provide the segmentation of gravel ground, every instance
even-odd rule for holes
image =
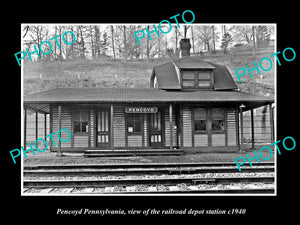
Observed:
[[[131,192],[164,191],[178,191],[201,190],[218,190],[241,189],[274,189],[275,185],[274,184],[256,183],[235,183],[233,184],[212,184],[214,185],[208,184],[191,185],[183,184],[179,184],[170,186],[158,185],[153,185],[149,186],[145,185],[137,185],[126,187],[121,186],[117,186],[101,188],[28,188],[24,189],[24,194],[38,194],[36,193],[43,194],[79,194],[90,193],[101,194],[117,192],[119,193],[126,192]]]

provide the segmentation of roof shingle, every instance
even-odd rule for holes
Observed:
[[[214,91],[210,90],[192,91],[169,91],[150,88],[73,88],[59,88],[24,96],[24,104],[37,103],[89,103],[112,102],[164,102],[267,102],[271,103],[275,101],[273,98],[255,95],[237,91]]]

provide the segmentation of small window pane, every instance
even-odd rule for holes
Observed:
[[[74,131],[76,132],[80,132],[81,131],[80,126],[80,122],[75,122],[74,127]]]
[[[188,71],[183,71],[183,79],[195,79],[195,72],[193,71],[186,70]]]
[[[203,72],[199,71],[198,74],[198,76],[199,80],[204,79],[210,79],[210,72]]]
[[[133,120],[134,119],[134,115],[136,114],[129,113],[128,112],[127,117],[128,122],[129,120]]]
[[[183,80],[183,86],[186,87],[194,87],[195,85],[195,81],[193,80]]]
[[[88,115],[87,111],[81,111],[81,121],[88,121]]]
[[[224,131],[224,120],[213,120],[212,123],[212,130],[215,131]]]
[[[135,121],[135,131],[133,132],[141,132],[142,130],[142,126],[140,125],[142,125],[141,122],[142,121]]]
[[[80,121],[80,111],[75,111],[74,117],[74,121]]]
[[[194,124],[195,131],[206,131],[206,120],[196,120],[195,119]]]
[[[161,131],[161,116],[160,112],[156,113],[158,114],[158,125],[157,130],[160,131]]]
[[[195,109],[194,112],[194,119],[196,120],[200,120],[202,119],[206,120],[206,109],[202,109],[200,107],[199,109]]]
[[[199,80],[198,86],[201,87],[210,87],[211,86],[210,81],[211,80]]]
[[[217,119],[221,120],[224,120],[224,109],[218,108],[214,108],[212,111],[212,117],[213,121],[214,119],[219,120]]]
[[[82,132],[88,132],[88,122],[82,122]]]

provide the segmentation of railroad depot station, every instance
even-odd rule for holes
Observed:
[[[26,126],[27,110],[32,110],[37,113],[50,114],[50,133],[57,132],[64,127],[71,132],[71,139],[67,142],[59,142],[57,136],[53,136],[57,145],[51,144],[50,151],[65,152],[85,152],[85,154],[109,154],[117,151],[126,153],[139,152],[159,152],[169,154],[176,154],[200,152],[236,152],[240,150],[241,134],[240,120],[243,120],[243,112],[251,111],[252,139],[252,148],[254,144],[254,120],[253,110],[262,107],[268,106],[271,138],[270,143],[274,140],[273,112],[272,108],[273,98],[255,95],[239,91],[228,68],[223,65],[202,60],[197,57],[189,56],[190,43],[181,40],[181,58],[159,65],[154,67],[150,76],[150,88],[59,88],[24,96],[24,146],[26,146]],[[68,134],[62,132],[62,139],[68,139]]]

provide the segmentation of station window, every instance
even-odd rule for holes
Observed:
[[[142,131],[143,118],[143,114],[134,113],[132,113],[127,114],[127,130],[128,134],[130,134],[141,133]]]
[[[218,108],[216,108],[212,110],[212,132],[217,133],[223,133],[225,129],[224,128],[225,121],[224,118],[225,117],[224,113],[224,109]]]
[[[88,111],[85,111],[81,110],[79,111],[75,111],[74,114],[73,123],[74,121],[74,132],[88,132]]]
[[[197,133],[206,133],[207,127],[207,116],[206,109],[196,108],[198,109],[194,109],[194,131]]]
[[[183,88],[192,89],[207,89],[212,88],[212,78],[211,80],[212,75],[211,71],[205,70],[182,70],[182,86]]]
[[[220,108],[207,109],[205,108],[195,108],[194,111],[194,129],[195,133],[207,133],[208,130],[212,132],[213,133],[224,133],[225,131],[225,113],[224,109]]]
[[[211,72],[205,71],[197,71],[196,75],[198,79],[198,88],[211,88]]]

